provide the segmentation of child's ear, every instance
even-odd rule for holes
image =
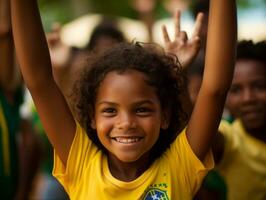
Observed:
[[[93,120],[92,118],[91,123],[90,125],[92,129],[96,129],[96,124],[94,118]]]
[[[169,109],[167,109],[163,111],[162,116],[161,124],[161,128],[165,130],[166,129],[169,127],[170,119],[170,113]]]

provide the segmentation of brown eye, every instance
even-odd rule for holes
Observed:
[[[152,111],[152,109],[144,107],[140,107],[136,109],[136,113],[139,115],[144,116],[149,115]]]
[[[114,116],[117,112],[115,108],[104,108],[101,112],[106,116]]]
[[[265,83],[261,82],[257,82],[259,83],[255,83],[252,85],[252,89],[256,90],[257,91],[262,91],[266,90],[266,86]]]
[[[241,87],[237,86],[232,86],[229,92],[232,94],[239,94],[241,91]]]

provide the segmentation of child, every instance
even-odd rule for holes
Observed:
[[[40,153],[39,143],[38,138],[32,129],[29,122],[23,118],[19,111],[23,102],[23,86],[15,63],[14,54],[14,45],[12,36],[10,7],[10,0],[0,0],[0,199],[28,199],[34,177],[38,168]]]
[[[41,24],[36,1],[11,0],[12,25],[14,32],[14,40],[23,76],[32,95],[46,132],[55,149],[55,155],[54,174],[64,186],[71,199],[191,199],[198,188],[202,179],[213,164],[210,148],[213,136],[217,129],[222,112],[227,91],[230,87],[234,62],[234,49],[236,38],[236,26],[235,1],[229,0],[216,0],[211,2],[209,31],[205,72],[201,89],[192,115],[186,129],[178,135],[179,131],[183,128],[182,121],[182,107],[179,103],[182,92],[182,75],[174,58],[147,50],[139,44],[134,45],[124,44],[108,51],[98,58],[90,61],[90,69],[85,75],[80,88],[78,106],[81,112],[81,124],[83,128],[75,121],[62,94],[53,79],[47,45]],[[176,36],[186,36],[183,32],[176,31]],[[184,42],[188,38],[180,37]]]
[[[265,41],[254,44],[252,41],[244,41],[239,43],[237,50],[237,59],[234,76],[231,88],[228,94],[227,103],[228,109],[235,119],[232,124],[223,122],[219,130],[224,134],[219,134],[219,142],[213,146],[216,152],[222,152],[218,163],[218,170],[224,178],[228,187],[228,199],[241,200],[253,199],[254,200],[261,200],[266,199],[266,166],[266,125],[265,121],[266,109],[266,61],[265,57],[266,45]]]
[[[92,30],[91,36],[89,41],[85,48],[86,49],[90,51],[100,52],[112,47],[117,44],[126,41],[126,39],[123,34],[122,32],[117,25],[117,24],[116,20],[110,20],[109,21],[107,17],[104,17],[100,23]]]

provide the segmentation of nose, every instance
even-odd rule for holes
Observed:
[[[254,94],[250,88],[246,88],[243,92],[242,99],[244,102],[249,102],[253,100],[254,98]]]
[[[136,122],[134,116],[131,115],[133,114],[127,113],[119,113],[121,114],[117,117],[116,126],[117,128],[123,130],[127,130],[136,128]]]

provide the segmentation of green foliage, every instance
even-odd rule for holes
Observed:
[[[115,15],[127,17],[132,18],[136,18],[137,16],[135,11],[131,7],[129,1],[131,0],[55,0],[57,1],[51,0],[38,0],[40,8],[44,26],[46,31],[49,31],[51,25],[55,20],[63,24],[73,19],[78,16],[80,16],[89,12],[93,12],[104,13],[108,15]],[[266,7],[266,0],[237,0],[238,8],[242,9],[246,9],[252,7]],[[156,17],[162,17],[162,12],[165,16],[165,12],[161,5],[158,10],[157,8],[156,12]],[[194,3],[199,0],[192,0],[192,3]],[[159,6],[163,0],[159,0]],[[73,9],[73,5],[75,6],[75,10]]]
[[[58,22],[62,24],[63,24],[69,21],[73,18],[71,15],[71,10],[69,6],[69,4],[58,1],[57,2],[50,0],[40,0],[39,5],[41,12],[42,19],[45,31],[49,31],[53,22]]]
[[[246,8],[260,6],[266,6],[266,0],[237,0],[237,3],[240,8]]]
[[[104,13],[108,15],[116,15],[128,17],[134,17],[135,14],[133,10],[130,6],[129,1],[125,0],[121,1],[117,0],[110,1],[112,0],[106,1],[108,0],[91,0],[91,4],[93,7],[92,9],[97,12],[102,13]]]

